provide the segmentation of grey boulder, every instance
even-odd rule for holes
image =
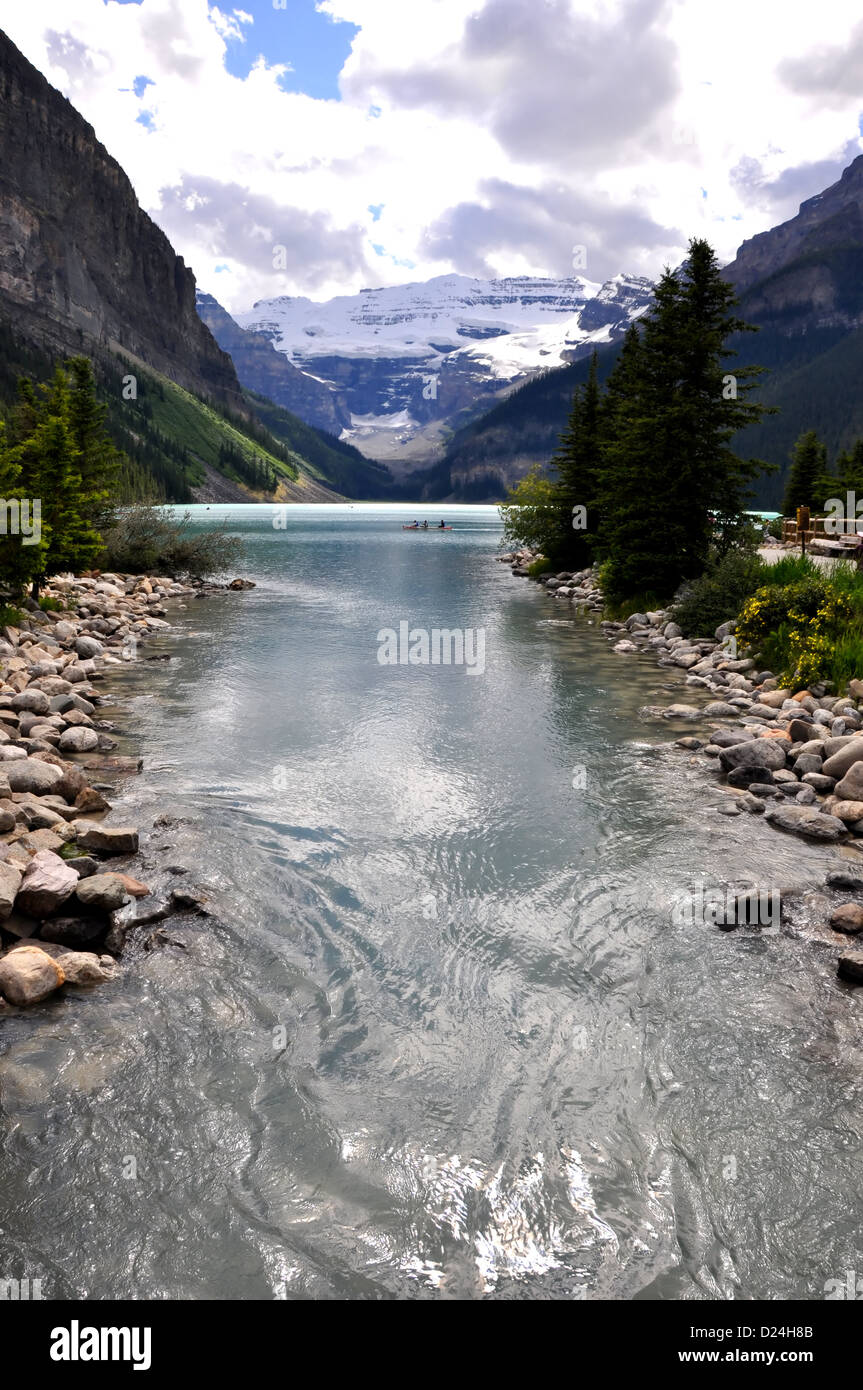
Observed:
[[[12,792],[31,792],[38,795],[49,793],[63,777],[63,771],[54,764],[34,758],[26,758],[21,760],[9,761],[4,768]]]
[[[773,771],[784,767],[786,760],[784,741],[770,738],[764,738],[738,744],[721,750],[719,756],[720,765],[727,772],[734,768],[744,766],[763,766]]]
[[[81,726],[67,728],[60,737],[59,747],[62,752],[88,752],[99,746],[99,738],[95,729]]]
[[[842,821],[833,816],[824,814],[810,807],[793,805],[783,802],[770,805],[765,812],[765,818],[769,823],[789,832],[817,840],[834,841],[847,833],[847,828]]]

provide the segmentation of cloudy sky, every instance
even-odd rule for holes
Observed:
[[[728,261],[741,240],[794,214],[801,200],[823,189],[863,148],[863,20],[856,0],[605,0],[246,0],[241,8],[179,0],[0,0],[0,27],[85,116],[128,174],[142,203],[194,269],[200,286],[236,312],[277,293],[318,298],[448,273],[489,276],[584,274],[597,281],[621,271],[651,275],[679,260],[689,236],[704,235]]]

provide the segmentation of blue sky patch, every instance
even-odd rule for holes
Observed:
[[[352,40],[359,31],[358,26],[345,22],[336,22],[315,9],[315,0],[286,0],[285,8],[276,8],[271,0],[243,0],[237,7],[253,16],[253,24],[242,24],[243,40],[227,40],[225,66],[232,75],[242,79],[246,78],[258,57],[263,55],[268,64],[290,64],[291,69],[279,80],[283,90],[301,92],[318,99],[340,99],[337,77],[350,52]]]

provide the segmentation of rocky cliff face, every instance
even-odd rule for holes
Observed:
[[[0,31],[0,315],[21,336],[56,355],[79,350],[103,358],[122,347],[188,389],[243,410],[239,385],[230,357],[222,351],[196,313],[194,277],[157,226],[140,208],[128,177],[97,140],[91,126]]]
[[[239,378],[244,385],[294,413],[310,424],[337,436],[350,425],[350,411],[344,396],[329,386],[297,368],[283,353],[277,352],[268,335],[241,328],[213,296],[197,291],[197,313],[210,330],[220,347],[231,356]]]
[[[829,328],[855,328],[863,324],[863,295],[860,288],[860,273],[863,268],[863,154],[849,166],[835,184],[801,204],[797,216],[744,242],[722,274],[738,289],[747,319],[763,325],[776,321],[789,334]]]

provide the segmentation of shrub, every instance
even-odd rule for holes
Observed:
[[[196,578],[201,578],[232,568],[242,550],[242,542],[217,528],[193,535],[191,514],[187,513],[178,521],[156,506],[141,505],[120,509],[104,532],[105,551],[100,557],[101,569],[125,573],[153,573]]]
[[[567,518],[563,514],[556,487],[543,472],[541,465],[535,464],[524,477],[511,489],[501,507],[504,526],[503,543],[510,548],[527,547],[551,556],[560,552],[566,529]]]
[[[25,616],[21,610],[13,605],[0,603],[0,627],[5,626],[19,626]]]
[[[768,568],[757,556],[742,550],[730,550],[721,557],[713,557],[703,575],[686,586],[673,611],[673,617],[685,634],[711,635],[719,625],[736,617],[743,603],[758,585],[765,582],[764,571]]]
[[[782,586],[768,585],[762,587],[744,603],[737,624],[737,639],[770,658],[775,667],[782,667],[782,678],[794,684],[806,685],[828,677],[835,681],[834,662],[840,640],[849,638],[848,628],[855,616],[860,620],[849,592],[820,574],[813,574],[796,582]],[[853,656],[853,644],[845,640],[842,663],[846,666]]]

